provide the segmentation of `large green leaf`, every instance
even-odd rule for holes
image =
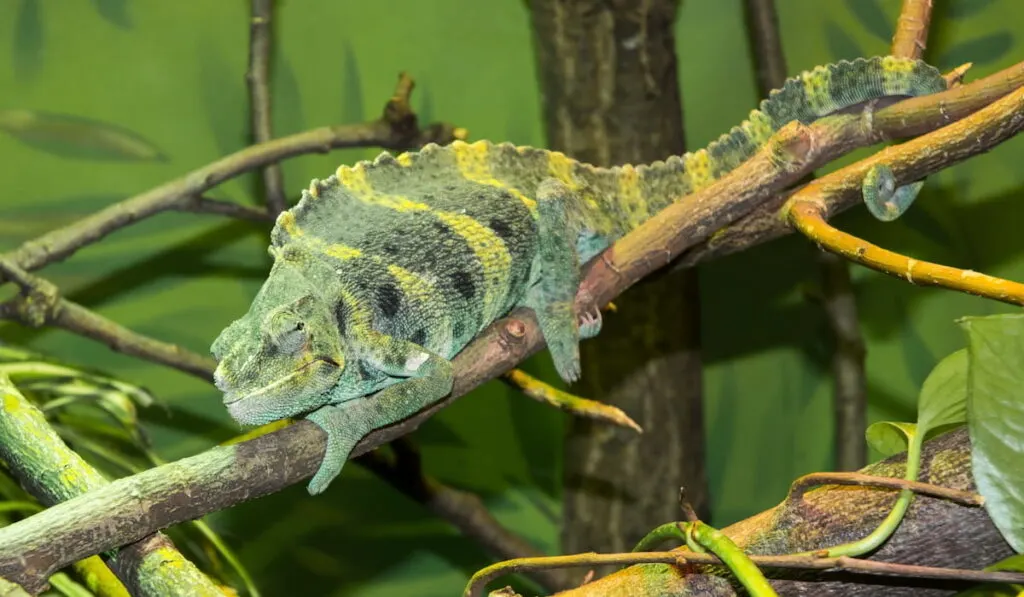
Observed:
[[[1024,314],[1006,314],[981,317],[967,317],[959,321],[968,335],[969,376],[967,410],[972,449],[973,473],[980,493],[985,499],[985,507],[996,526],[1010,545],[1019,553],[1024,552],[1024,443]]]
[[[911,423],[880,421],[869,426],[865,433],[866,439],[870,447],[878,451],[884,458],[907,450],[910,442],[917,432],[917,426]]]
[[[931,432],[965,422],[966,418],[968,354],[966,349],[961,349],[942,359],[925,380],[920,395],[918,408],[919,412],[917,425],[923,434],[921,441],[926,440]]]

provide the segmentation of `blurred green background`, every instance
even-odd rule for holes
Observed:
[[[246,146],[248,125],[247,67],[248,1],[130,2],[126,0],[0,0],[0,251]],[[424,121],[443,119],[469,129],[471,137],[544,145],[527,9],[521,0],[397,0],[354,3],[283,0],[277,13],[272,93],[275,135],[376,118],[402,69],[417,78],[414,105]],[[709,473],[714,525],[724,525],[778,503],[794,476],[831,468],[830,337],[814,296],[817,270],[809,242],[788,238],[702,267]],[[369,595],[453,595],[488,558],[443,522],[353,465],[323,497],[309,498],[301,485],[207,519],[237,550],[266,594]],[[132,226],[43,271],[73,299],[135,330],[205,353],[221,328],[244,312],[268,269],[265,229],[212,216],[166,213]],[[445,482],[478,493],[499,520],[548,552],[556,553],[560,505],[561,438],[564,415],[492,383],[434,417],[415,434],[428,471]],[[858,209],[839,217],[839,226],[889,248],[925,259],[1024,280],[1021,242],[1024,139],[1016,138],[987,154],[930,178],[913,209],[896,223],[880,224]],[[955,317],[1009,311],[1008,307],[968,296],[921,288],[856,267],[853,272],[867,353],[871,420],[913,420],[917,388],[939,358],[964,345]],[[740,0],[683,0],[677,36],[688,145],[700,147],[744,118],[757,101]],[[187,375],[113,353],[99,344],[59,331],[35,331],[0,323],[0,338],[103,370],[150,388],[164,404],[143,414],[159,453],[168,460],[190,455],[238,433],[213,388]],[[777,4],[791,73],[841,58],[886,53],[900,0],[780,0]],[[944,69],[972,60],[971,79],[1020,61],[1024,47],[1010,25],[1024,18],[1024,5],[1014,0],[956,0],[937,3],[926,59]],[[339,164],[374,157],[378,150],[349,150],[292,159],[283,168],[292,200],[311,178],[327,176]],[[217,187],[209,196],[255,205],[255,177],[249,174]],[[554,382],[547,354],[530,361],[526,369]],[[132,143],[99,143],[92,134],[103,130]]]

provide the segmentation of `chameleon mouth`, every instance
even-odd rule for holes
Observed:
[[[322,368],[326,366],[340,367],[336,361],[328,357],[319,357],[304,364],[290,373],[270,383],[244,394],[235,396],[231,396],[230,392],[225,392],[223,403],[229,407],[243,401],[247,401],[253,398],[258,398],[272,393],[278,388],[288,383],[312,367]]]

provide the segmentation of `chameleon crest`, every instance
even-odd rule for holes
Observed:
[[[302,414],[327,431],[327,454],[309,485],[310,493],[321,493],[337,475],[356,443],[370,431],[397,422],[450,393],[453,381],[452,360],[482,329],[517,306],[533,309],[559,375],[569,383],[580,377],[579,340],[596,335],[601,327],[600,313],[575,313],[573,303],[579,285],[581,265],[664,208],[715,181],[753,155],[779,128],[794,120],[807,123],[832,112],[878,97],[920,95],[946,89],[938,70],[921,62],[888,57],[845,61],[816,68],[786,81],[743,122],[704,149],[645,165],[599,168],[544,149],[486,142],[427,145],[419,151],[341,167],[326,180],[314,180],[297,205],[280,215],[270,237],[274,266],[246,314],[226,328],[213,343],[212,352],[219,362],[214,378],[230,414],[242,424],[261,424]],[[870,197],[888,217],[909,205],[912,195],[902,191],[895,201],[883,172],[872,180]]]

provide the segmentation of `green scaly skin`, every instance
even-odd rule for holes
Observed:
[[[327,432],[327,453],[307,489],[318,494],[336,477],[356,442],[370,431],[397,422],[449,394],[453,381],[452,358],[489,324],[520,305],[533,309],[560,376],[569,383],[580,377],[579,340],[599,333],[600,313],[574,313],[573,300],[579,286],[581,265],[673,202],[707,186],[748,159],[782,126],[796,119],[806,124],[826,114],[878,97],[922,95],[946,88],[938,70],[921,62],[885,57],[823,65],[789,80],[742,123],[702,150],[645,165],[599,168],[548,150],[485,142],[425,146],[422,150],[342,167],[327,180],[314,180],[297,205],[279,216],[272,233],[273,268],[246,314],[221,332],[211,349],[219,364],[214,377],[230,413],[239,423],[257,425],[304,414]]]

